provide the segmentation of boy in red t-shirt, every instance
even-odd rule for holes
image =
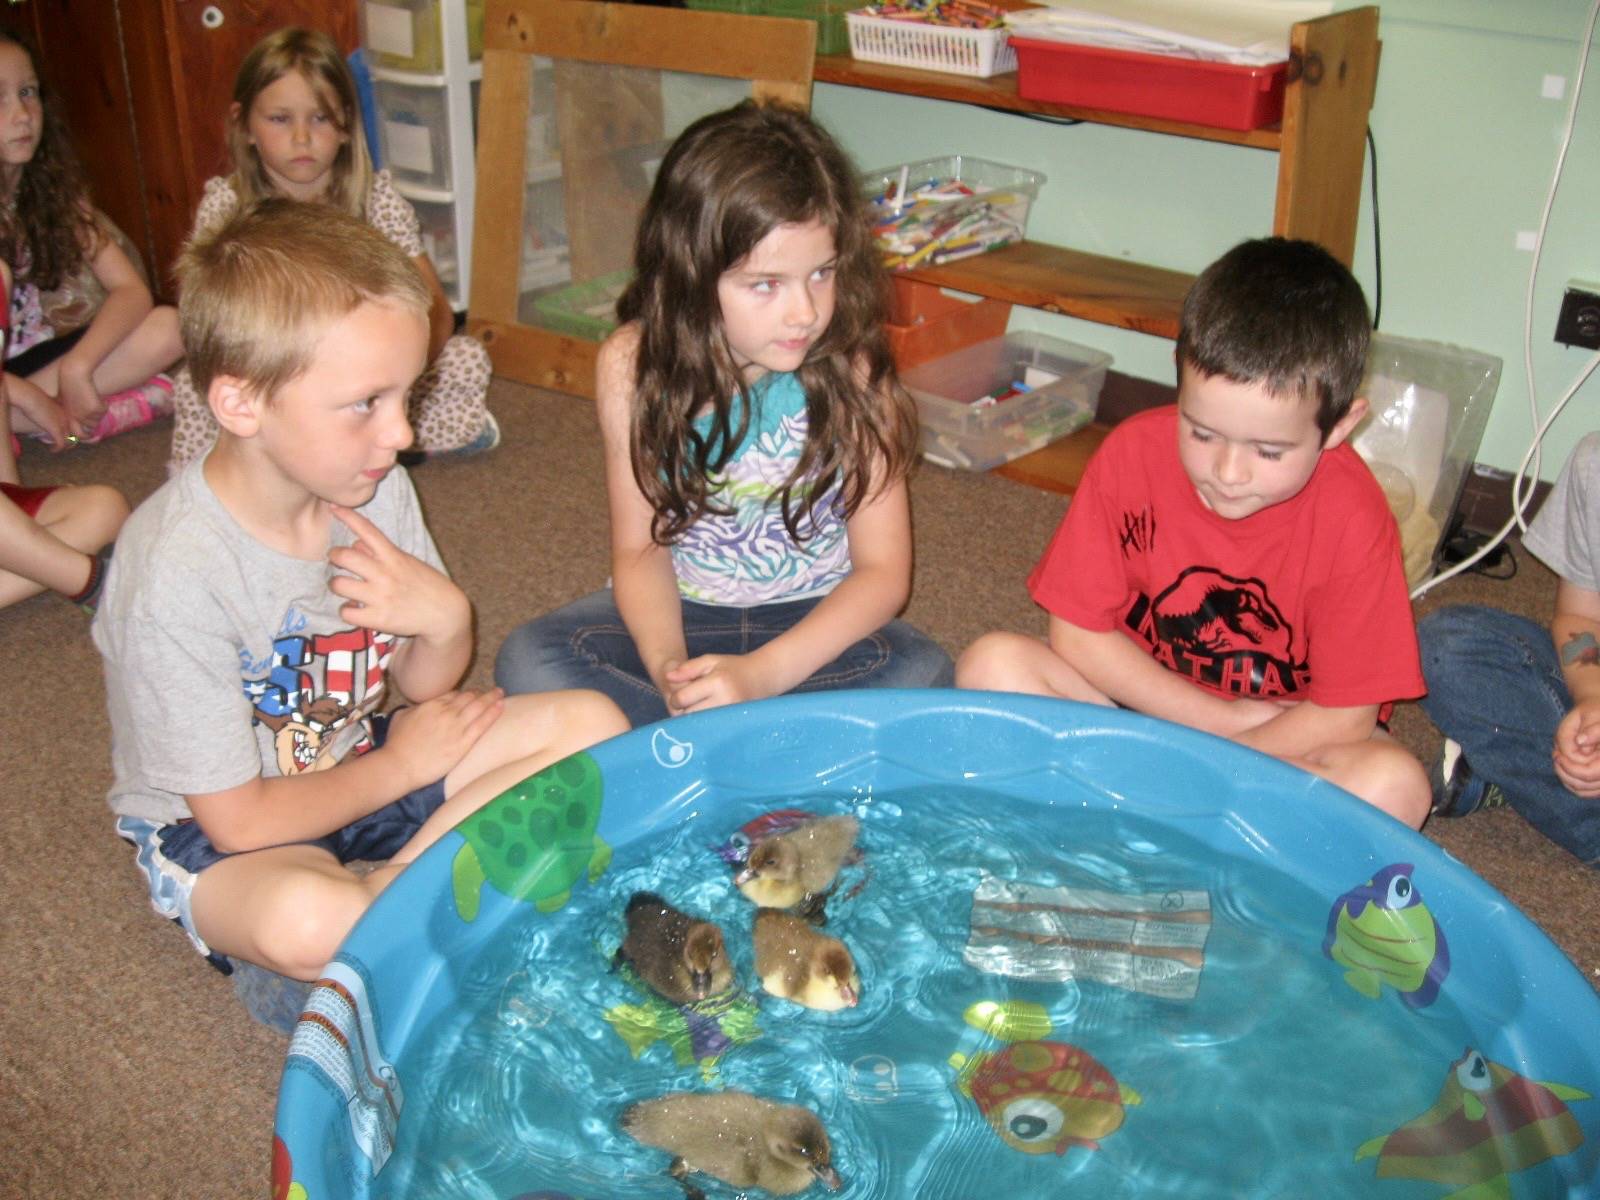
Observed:
[[[1347,439],[1368,408],[1356,395],[1368,349],[1371,319],[1360,286],[1346,268],[1313,243],[1272,237],[1241,243],[1201,273],[1185,301],[1177,346],[1178,403],[1121,422],[1094,456],[1051,543],[1028,580],[1031,596],[1051,614],[1048,643],[1006,631],[987,634],[967,649],[956,666],[959,686],[1028,692],[1133,709],[1225,737],[1295,764],[1345,788],[1415,828],[1431,807],[1423,767],[1380,727],[1392,703],[1424,692],[1397,531],[1380,488]]]

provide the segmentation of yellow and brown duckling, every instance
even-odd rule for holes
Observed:
[[[622,1113],[621,1128],[636,1140],[675,1155],[669,1171],[684,1187],[690,1200],[705,1196],[687,1177],[695,1172],[711,1175],[739,1189],[757,1187],[776,1195],[794,1195],[820,1181],[831,1190],[839,1190],[841,1179],[831,1164],[831,1143],[819,1117],[804,1107],[784,1104],[737,1090],[712,1093],[673,1093],[635,1103]]]
[[[852,955],[842,941],[816,932],[803,918],[776,909],[761,908],[755,917],[753,938],[756,972],[766,992],[816,1010],[835,1011],[858,1004],[860,996],[860,980]]]
[[[638,891],[630,899],[625,910],[626,934],[615,960],[628,963],[646,984],[674,1004],[690,1004],[727,991],[735,982],[721,929],[714,923],[689,916],[652,891]]]
[[[860,824],[852,815],[835,815],[810,820],[789,831],[760,840],[751,847],[744,867],[735,877],[736,886],[748,899],[763,907],[819,913],[842,865],[851,857]]]

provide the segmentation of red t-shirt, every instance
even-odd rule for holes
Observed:
[[[1066,622],[1096,633],[1118,629],[1164,665],[1223,697],[1306,698],[1326,708],[1380,704],[1384,720],[1393,700],[1418,697],[1425,691],[1397,529],[1380,488],[1363,461],[1347,443],[1322,454],[1308,484],[1293,498],[1236,521],[1220,517],[1205,507],[1179,461],[1176,406],[1136,414],[1115,429],[1091,460],[1052,541],[1027,582],[1035,602]]]

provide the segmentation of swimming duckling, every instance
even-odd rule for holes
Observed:
[[[740,1091],[714,1093],[673,1093],[633,1104],[622,1113],[621,1128],[640,1142],[663,1149],[675,1155],[669,1171],[684,1187],[690,1200],[703,1200],[704,1194],[685,1178],[691,1171],[707,1173],[737,1188],[758,1187],[779,1196],[802,1192],[820,1179],[831,1191],[841,1188],[841,1179],[831,1165],[830,1140],[818,1116],[803,1107],[782,1104]]]
[[[753,939],[756,971],[766,992],[816,1010],[834,1011],[857,1004],[860,994],[860,981],[852,956],[842,941],[815,932],[804,919],[775,909],[761,908],[755,918]]]
[[[614,961],[629,963],[644,982],[673,1004],[689,1004],[721,993],[733,986],[734,978],[721,930],[716,924],[688,916],[651,891],[638,891],[630,899],[625,910],[627,932]]]
[[[820,914],[829,889],[854,846],[860,823],[852,815],[835,815],[809,821],[788,832],[760,840],[752,846],[745,866],[734,879],[741,892],[761,907],[784,909],[801,908],[803,912]]]

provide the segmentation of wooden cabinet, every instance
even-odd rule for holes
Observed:
[[[61,108],[87,172],[95,201],[128,235],[144,255],[155,291],[171,298],[170,268],[191,226],[206,179],[227,169],[224,129],[236,69],[250,46],[272,30],[295,23],[327,30],[347,53],[357,45],[355,0],[14,0],[0,12],[0,28],[23,32],[39,51],[38,67],[50,97]]]
[[[1042,114],[1268,150],[1279,155],[1273,234],[1318,241],[1348,265],[1354,250],[1362,184],[1367,118],[1373,98],[1378,58],[1378,8],[1368,6],[1297,24],[1291,33],[1291,68],[1280,126],[1242,132],[1024,99],[1018,95],[1016,73],[982,79],[856,61],[847,55],[818,57],[813,75],[816,81],[978,105],[999,110]],[[1029,241],[943,266],[909,271],[912,279],[1086,320],[1175,338],[1182,302],[1193,278],[1186,273]],[[1071,491],[1104,429],[1092,425],[1079,434],[997,468],[1000,473],[1051,490]]]

